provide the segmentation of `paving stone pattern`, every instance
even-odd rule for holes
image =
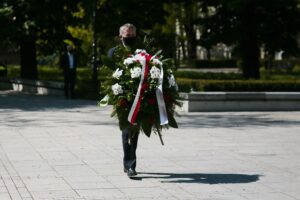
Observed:
[[[137,170],[139,175],[134,179],[130,179],[124,174],[122,166],[122,156],[121,133],[118,128],[116,119],[109,118],[111,107],[99,108],[94,101],[74,100],[66,100],[59,97],[26,95],[7,91],[0,91],[0,200],[74,200],[129,199],[143,200],[154,199],[195,200],[300,200],[300,112],[231,112],[209,113],[180,113],[179,123],[180,129],[170,129],[162,134],[166,146],[161,146],[158,136],[154,134],[150,139],[143,135],[139,137]]]

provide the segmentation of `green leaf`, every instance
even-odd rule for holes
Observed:
[[[177,122],[176,121],[174,117],[172,116],[174,115],[168,114],[169,126],[170,126],[174,128],[178,128]]]
[[[108,68],[113,69],[115,68],[115,64],[114,60],[108,57],[109,56],[101,55],[101,59],[103,63],[103,65],[107,66]]]
[[[146,120],[142,120],[142,124],[141,124],[143,132],[146,133],[144,134],[148,136],[146,137],[150,137],[152,128],[152,124],[151,126],[149,122],[148,124]]]

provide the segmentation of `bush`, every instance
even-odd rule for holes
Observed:
[[[231,73],[221,73],[203,72],[185,71],[175,71],[174,74],[176,78],[181,78],[198,79],[205,79],[222,80],[230,80],[243,79],[242,75],[241,74]]]
[[[179,86],[179,90],[183,92],[188,92],[192,90],[195,91],[300,91],[300,80],[273,80],[275,81],[267,80],[195,80],[178,78],[177,81]]]
[[[6,77],[7,75],[7,71],[6,67],[2,66],[0,66],[0,77]]]
[[[237,60],[231,59],[227,59],[229,60],[197,60],[194,62],[194,66],[197,68],[237,68]]]

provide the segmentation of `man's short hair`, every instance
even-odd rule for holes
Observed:
[[[123,25],[122,25],[119,30],[119,34],[121,34],[124,30],[125,29],[132,29],[136,34],[136,28],[133,24],[127,23]]]

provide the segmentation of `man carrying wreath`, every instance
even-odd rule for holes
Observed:
[[[126,128],[122,130],[122,140],[124,157],[123,158],[123,168],[125,173],[127,173],[128,177],[132,177],[137,175],[136,168],[136,152],[138,140],[139,132],[140,131],[132,129]],[[134,51],[133,46],[135,45],[136,39],[136,27],[132,24],[127,23],[123,25],[122,25],[119,30],[119,37],[122,44],[123,48],[127,48],[129,50]],[[108,52],[108,57],[113,59],[114,58],[114,54],[116,50],[116,47],[112,47]]]
[[[130,177],[137,175],[135,170],[136,166],[136,152],[139,133],[143,132],[146,136],[150,137],[152,131],[158,135],[163,146],[161,134],[162,129],[171,127],[178,128],[174,115],[176,114],[175,107],[180,106],[178,89],[173,72],[174,69],[172,59],[166,59],[160,55],[161,51],[157,51],[154,55],[154,48],[150,47],[151,41],[144,40],[145,49],[137,48],[136,35],[136,29],[134,25],[130,24],[126,24],[120,27],[119,34],[120,40],[122,44],[115,47],[109,50],[108,54],[107,67],[109,64],[112,71],[112,78],[104,80],[103,87],[107,94],[99,103],[100,106],[105,106],[109,103],[113,106],[112,117],[117,116],[119,123],[120,130],[122,130],[122,139],[124,155],[123,162],[124,171]]]

